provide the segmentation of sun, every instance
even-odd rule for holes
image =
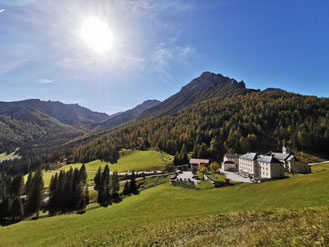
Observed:
[[[102,54],[108,52],[111,48],[113,44],[113,35],[106,22],[104,22],[97,17],[90,17],[83,21],[80,32],[80,34],[84,42],[92,49],[96,52],[100,54]]]

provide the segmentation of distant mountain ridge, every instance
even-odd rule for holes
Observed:
[[[182,88],[179,92],[163,101],[163,102],[156,106],[147,110],[137,118],[140,119],[151,117],[155,117],[162,116],[168,114],[173,114],[183,109],[187,106],[200,102],[204,100],[213,98],[217,97],[226,98],[230,97],[234,95],[246,94],[257,90],[247,89],[243,81],[239,82],[231,78],[223,76],[223,75],[210,72],[203,72],[200,76],[194,79],[189,83]]]
[[[65,124],[72,125],[72,126],[79,125],[83,122],[100,122],[106,120],[110,116],[105,113],[101,113],[92,111],[88,109],[77,104],[65,104],[61,102],[55,101],[44,101],[37,99],[30,99],[28,100],[19,101],[13,102],[0,102],[0,114],[3,114],[24,120],[24,110],[30,108],[34,108],[47,114],[55,118]]]
[[[131,121],[135,119],[146,110],[156,106],[161,103],[160,101],[156,100],[147,100],[142,103],[143,104],[138,105],[134,108],[121,113],[116,114],[111,116],[111,117],[100,124],[100,127],[105,128],[112,128],[124,123]]]
[[[65,104],[60,102],[44,101],[36,99],[27,100],[12,102],[0,102],[0,151],[4,150],[7,147],[14,148],[28,143],[33,144],[47,143],[47,145],[55,142],[67,140],[83,134],[89,131],[93,126],[93,124],[106,120],[109,116],[107,114],[103,113],[94,112],[88,109],[75,104]]]

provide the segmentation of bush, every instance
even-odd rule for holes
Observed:
[[[218,171],[218,170],[220,167],[218,163],[218,162],[215,161],[211,163],[210,166],[210,170],[214,171]]]
[[[198,167],[198,171],[202,173],[206,173],[207,169],[204,165],[202,165]]]

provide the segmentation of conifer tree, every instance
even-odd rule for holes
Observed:
[[[111,189],[110,178],[110,171],[108,165],[106,165],[103,172],[102,177],[102,181],[104,189],[104,202],[110,202],[110,193]]]
[[[0,218],[4,219],[9,216],[10,212],[10,202],[9,197],[5,195],[5,196],[2,197],[2,202],[0,204]]]
[[[27,195],[27,211],[30,213],[38,212],[41,206],[42,201],[43,197],[43,192],[44,184],[42,176],[42,172],[40,168],[39,170],[36,171],[32,179],[31,184],[31,189],[30,187],[29,192]]]
[[[90,201],[89,196],[89,191],[88,184],[86,184],[85,188],[85,192],[84,197],[85,195],[85,202],[87,206],[89,203],[89,199]]]
[[[51,215],[54,210],[55,210],[58,198],[56,197],[58,190],[58,186],[57,181],[58,177],[57,174],[54,176],[52,176],[49,187],[49,196],[48,207],[50,211]]]
[[[180,159],[181,164],[187,164],[189,162],[188,159],[186,146],[187,145],[183,144],[180,154],[180,157],[181,161]]]
[[[122,194],[125,196],[129,194],[129,183],[127,180],[124,186],[124,188]]]
[[[30,190],[32,181],[33,173],[31,172],[29,172],[26,184],[25,185],[24,191],[26,195],[27,194],[28,194]]]
[[[176,166],[180,164],[180,153],[177,151],[176,151],[174,159],[174,163]]]
[[[131,180],[129,186],[129,193],[137,194],[138,190],[137,192],[137,187],[136,183],[135,174],[133,170],[131,177]]]
[[[112,197],[115,202],[118,202],[119,200],[119,195],[118,193],[120,188],[119,181],[118,172],[113,172],[112,179],[111,181]]]
[[[94,178],[95,186],[95,190],[98,191],[99,189],[100,183],[101,185],[102,172],[101,167],[99,167],[97,172]]]
[[[88,182],[87,181],[87,173],[86,169],[85,164],[82,164],[81,168],[80,169],[80,180],[84,183]]]
[[[86,206],[86,202],[85,197],[82,190],[83,183],[81,182],[76,185],[75,194],[76,192],[75,197],[75,207],[77,210],[81,210],[85,208]]]
[[[18,219],[24,215],[23,207],[22,202],[20,198],[21,197],[16,197],[13,201],[11,207],[10,212],[11,210],[10,215],[12,216],[13,220],[14,220]]]

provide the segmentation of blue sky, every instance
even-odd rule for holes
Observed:
[[[0,101],[8,101],[38,98],[45,100],[56,100],[68,103],[78,103],[91,109],[109,113],[113,113],[131,108],[147,99],[155,99],[164,100],[204,71],[210,71],[245,81],[248,88],[263,89],[270,87],[277,87],[303,94],[329,97],[329,2],[324,0],[309,1],[299,0],[217,0],[188,0],[112,0],[69,0],[0,0]],[[79,34],[83,21],[90,16],[95,16],[107,23],[114,37],[113,47],[106,54],[97,54],[84,43]]]

